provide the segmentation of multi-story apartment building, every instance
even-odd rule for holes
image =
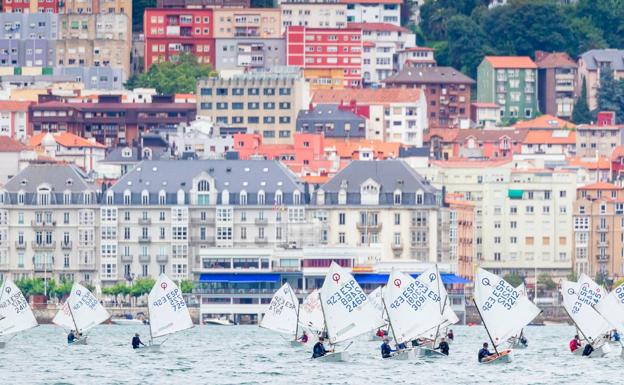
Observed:
[[[25,141],[29,132],[28,109],[32,102],[26,101],[0,101],[0,136],[7,136],[16,140]]]
[[[213,22],[213,9],[166,9],[146,9],[144,19],[145,50],[144,57],[144,70],[148,71],[153,63],[169,61],[175,61],[182,54],[187,53],[197,57],[198,63],[211,64],[215,63],[215,54],[213,33],[214,29]]]
[[[423,143],[423,135],[427,128],[427,105],[423,91],[418,89],[405,89],[389,88],[369,89],[344,89],[340,90],[320,89],[315,91],[312,102],[316,104],[353,104],[360,109],[364,108],[368,115],[368,120],[366,138],[380,140],[387,142],[394,142],[421,147]]]
[[[574,268],[577,273],[584,273],[600,279],[611,279],[615,282],[624,276],[624,243],[621,235],[624,230],[624,188],[619,186],[603,182],[599,182],[578,188],[574,205]]]
[[[279,7],[281,10],[282,33],[290,26],[301,26],[313,28],[345,28],[347,24],[347,4],[336,2],[321,2],[312,0],[308,1],[290,0],[286,1],[282,1]]]
[[[434,55],[434,49],[429,47],[412,47],[397,51],[397,52],[394,58],[394,65],[399,71],[407,67],[421,68],[426,67],[432,67],[437,65]]]
[[[66,279],[94,283],[98,280],[97,251],[97,192],[99,188],[87,180],[77,167],[65,164],[32,164],[6,183],[1,190],[0,211],[0,233],[2,237],[0,249],[0,274],[17,279],[25,277],[53,278],[57,280]]]
[[[244,70],[261,68],[282,67],[286,65],[286,48],[284,38],[268,38],[264,39],[239,37],[240,38],[219,38],[215,39],[215,52],[219,52],[216,56],[214,65],[217,71],[236,69]]]
[[[156,5],[157,8],[204,8],[227,7],[231,7],[250,8],[250,0],[157,0]]]
[[[237,38],[241,37],[262,38],[279,38],[282,36],[281,29],[281,12],[279,9],[267,8],[249,8],[245,9],[227,8],[215,8],[213,11],[214,24],[213,22],[213,36],[216,38]]]
[[[286,29],[287,65],[304,69],[304,75],[311,83],[311,88],[358,88],[362,83],[362,30],[349,28],[312,28],[297,26],[291,26]]]
[[[603,125],[591,124],[582,124],[576,126],[576,146],[577,156],[584,157],[610,157],[617,146],[624,144],[624,125],[607,124]]]
[[[60,5],[64,2],[61,0],[16,0],[2,0],[2,12],[7,13],[20,13],[24,14],[31,13],[31,14],[38,13],[59,13],[61,8]]]
[[[501,119],[532,119],[539,113],[537,96],[538,86],[537,66],[529,57],[499,56],[486,56],[478,67],[477,88],[477,96],[478,102],[497,103],[500,108]]]
[[[381,0],[377,1],[357,0],[338,0],[347,5],[347,22],[364,23],[391,23],[400,26],[401,20],[400,16],[402,0]]]
[[[109,96],[101,95],[93,102],[69,102],[58,100],[49,100],[45,96],[40,99],[40,103],[34,104],[29,107],[29,119],[34,134],[45,132],[61,132],[66,131],[80,136],[84,138],[94,138],[97,142],[108,145],[120,143],[131,143],[135,140],[139,140],[142,133],[150,132],[175,132],[177,124],[184,122],[189,123],[195,119],[196,111],[196,103],[173,103],[171,98],[152,98],[152,103],[121,103],[121,96],[115,95]]]
[[[577,95],[582,94],[580,89],[585,79],[587,90],[587,100],[590,110],[598,109],[597,94],[600,84],[601,74],[606,71],[611,72],[614,79],[624,79],[624,50],[612,49],[594,49],[581,54],[578,60],[578,66]]]
[[[58,36],[58,15],[52,14],[44,14],[0,13],[0,24],[4,26],[0,34],[0,67],[52,67],[54,63],[56,43]]]
[[[476,264],[500,274],[514,272],[526,278],[530,287],[534,284],[535,274],[547,273],[554,277],[564,277],[571,271],[573,246],[572,233],[572,214],[577,179],[574,171],[562,169],[536,169],[528,165],[516,168],[517,162],[509,160],[483,161],[432,161],[430,167],[415,169],[435,186],[444,186],[449,194],[462,194],[464,199],[473,202],[475,206],[475,227]]]
[[[347,23],[348,28],[357,28],[362,29],[363,50],[362,59],[362,70],[363,82],[366,84],[378,84],[393,73],[394,69],[394,55],[401,50],[416,46],[415,35],[405,28],[388,23]]]
[[[576,99],[577,81],[577,63],[571,59],[567,53],[561,52],[549,53],[538,51],[536,53],[536,64],[538,68],[538,95],[540,112],[567,119],[571,118],[574,105]]]
[[[451,67],[435,67],[415,68],[407,67],[394,75],[387,78],[382,82],[388,87],[401,88],[418,88],[423,90],[427,103],[428,122],[430,128],[469,128],[471,110],[470,106],[471,88],[475,81]]]
[[[251,72],[228,78],[218,77],[199,80],[197,87],[197,107],[198,115],[211,117],[213,121],[219,125],[229,127],[244,132],[261,134],[266,143],[292,143],[298,111],[309,106],[309,91],[308,86],[300,71],[282,67],[276,68],[274,72]]]
[[[132,13],[132,0],[67,0],[61,2],[60,9],[60,13],[71,14],[99,14],[110,13],[125,14],[131,17]]]
[[[456,196],[450,194],[445,197],[445,202],[448,208],[443,214],[448,215],[449,237],[448,235],[450,261],[454,261],[453,266],[456,266],[456,271],[458,275],[472,280],[474,277],[476,263],[475,254],[475,230],[474,226],[475,218],[475,207],[474,203],[466,200],[460,195]]]

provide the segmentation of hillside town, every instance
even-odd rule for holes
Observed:
[[[299,296],[321,287],[332,261],[351,272],[367,293],[386,282],[393,268],[417,274],[438,263],[454,311],[463,319],[478,267],[526,286],[529,298],[546,305],[559,304],[558,283],[585,274],[609,288],[624,280],[624,46],[611,46],[609,37],[576,53],[543,49],[512,55],[489,54],[495,50],[459,57],[451,42],[424,45],[421,35],[434,36],[427,19],[432,1],[376,0],[280,0],[262,7],[247,0],[156,0],[137,13],[138,0],[2,0],[0,59],[0,280],[43,280],[45,296],[51,282],[80,282],[103,294],[164,273],[196,296],[201,319],[226,318],[239,322],[257,322],[275,291],[286,281]],[[483,2],[483,12],[504,12],[517,3],[498,0]]]

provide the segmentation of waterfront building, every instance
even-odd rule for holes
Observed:
[[[250,0],[157,0],[156,5],[157,8],[208,8],[225,7],[229,7],[250,8]]]
[[[597,94],[600,84],[600,79],[603,72],[607,71],[611,72],[613,79],[624,79],[624,50],[612,49],[592,49],[580,55],[578,59],[578,64],[577,95],[581,95],[581,89],[584,79],[587,89],[587,100],[590,110],[598,108]]]
[[[217,8],[213,9],[213,36],[216,38],[238,38],[242,37],[253,38],[282,38],[281,17],[281,13],[280,9],[274,8],[251,8],[241,9],[229,8]]]
[[[318,104],[315,106],[310,106],[310,108],[299,111],[296,122],[297,132],[314,133],[323,133],[325,137],[348,138],[366,138],[366,117],[357,114],[347,107],[333,104]]]
[[[387,78],[383,82],[386,87],[401,88],[417,88],[423,90],[427,102],[428,124],[429,128],[466,128],[470,127],[471,99],[471,88],[475,81],[451,67],[435,67],[416,68],[406,67],[401,71]]]
[[[515,129],[481,130],[482,129],[466,129],[464,130],[457,130],[457,133],[453,140],[453,157],[480,159],[491,159],[510,158],[515,154],[521,153],[522,144],[525,140],[529,130]]]
[[[196,120],[188,124],[184,123],[179,124],[176,132],[167,135],[167,140],[172,149],[172,154],[175,158],[182,159],[190,158],[205,159],[220,159],[225,157],[228,152],[234,150],[234,137],[239,132],[232,130],[217,126],[208,118],[199,116]]]
[[[236,75],[230,78],[218,77],[199,80],[197,84],[197,107],[198,115],[208,117],[219,126],[228,128],[234,131],[261,134],[265,143],[292,143],[298,112],[309,105],[309,93],[308,84],[302,76],[300,70],[281,67],[277,67],[270,71],[262,71],[252,72]]]
[[[553,115],[566,119],[571,119],[574,105],[577,95],[577,64],[566,52],[559,52],[549,53],[537,50],[535,62],[538,68],[538,86],[539,108],[542,113]]]
[[[478,67],[477,86],[477,102],[498,103],[501,119],[505,120],[516,119],[533,119],[538,113],[537,85],[538,81],[536,64],[527,56],[486,56]]]
[[[609,183],[599,182],[578,188],[574,205],[574,271],[579,274],[584,273],[590,276],[611,284],[624,277],[624,244],[621,235],[624,230],[624,223],[622,219],[624,212],[624,188]]]
[[[539,155],[548,156],[553,155],[574,156],[576,153],[576,138],[577,132],[570,130],[530,130],[522,142],[521,154],[526,155]]]

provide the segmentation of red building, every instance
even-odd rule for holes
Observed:
[[[289,26],[286,32],[287,58],[287,65],[299,67],[304,69],[304,76],[311,81],[312,88],[345,88],[362,86],[362,30],[355,28],[309,28],[302,26]]]
[[[2,0],[2,11],[6,13],[14,12],[19,13],[59,13],[59,4],[63,1],[61,0]]]
[[[529,131],[524,129],[489,130],[473,129],[459,129],[453,144],[453,153],[454,157],[480,159],[491,159],[510,158],[515,154],[521,154],[522,145]]]
[[[146,9],[144,16],[144,31],[145,41],[144,50],[146,72],[154,62],[175,61],[182,53],[189,53],[196,57],[200,63],[213,64],[215,60],[213,30],[213,9]]]

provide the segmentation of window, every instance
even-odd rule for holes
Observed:
[[[394,213],[394,225],[400,225],[401,223],[400,219],[401,217],[400,213]]]
[[[525,244],[528,246],[532,246],[534,243],[534,237],[530,236],[532,237],[526,237],[525,240]]]
[[[338,237],[338,243],[341,244],[345,244],[345,233],[343,232],[339,232]]]

